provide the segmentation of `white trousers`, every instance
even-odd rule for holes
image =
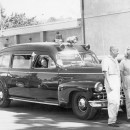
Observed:
[[[124,84],[127,89],[124,89],[123,87],[124,95],[125,93],[126,103],[126,107],[127,115],[127,119],[130,119],[130,76],[125,76],[124,79],[125,79],[125,83]]]
[[[130,119],[130,88],[126,89],[128,90],[124,89],[123,90],[125,94],[126,102],[126,107],[127,115],[127,119]]]
[[[109,115],[108,124],[110,124],[115,123],[117,119],[117,115],[119,110],[120,100],[120,85],[121,87],[120,76],[118,75],[110,75],[108,81],[109,79],[109,84],[112,90],[112,91],[109,89],[108,84],[105,79],[105,86],[107,94],[108,104],[108,117]]]

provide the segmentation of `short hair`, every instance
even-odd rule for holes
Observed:
[[[130,47],[127,47],[126,51],[125,49],[124,57],[127,58],[128,58],[128,54],[127,51],[130,50]]]
[[[110,46],[110,51],[114,51],[112,50],[119,49],[117,47],[113,45],[114,46]]]

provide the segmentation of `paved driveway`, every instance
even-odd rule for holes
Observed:
[[[77,119],[73,114],[71,110],[69,109],[64,109],[57,107],[53,106],[49,106],[37,104],[28,103],[20,102],[13,101],[10,107],[5,109],[1,108],[0,109],[0,130],[80,130],[111,130],[116,129],[125,130],[129,130],[130,128],[130,124],[126,122],[126,114],[121,111],[120,110],[118,118],[123,124],[120,125],[120,128],[112,128],[107,126],[107,110],[104,110],[95,117],[95,119],[90,121]]]

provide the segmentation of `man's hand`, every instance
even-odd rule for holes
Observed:
[[[108,81],[107,80],[108,84],[108,88],[110,91],[114,91],[113,90],[110,86]]]

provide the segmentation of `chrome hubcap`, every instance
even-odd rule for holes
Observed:
[[[4,98],[3,97],[3,93],[4,92],[0,91],[0,99]]]
[[[87,102],[85,98],[80,98],[78,102],[78,106],[80,110],[84,112],[85,110],[86,112],[87,106]]]

